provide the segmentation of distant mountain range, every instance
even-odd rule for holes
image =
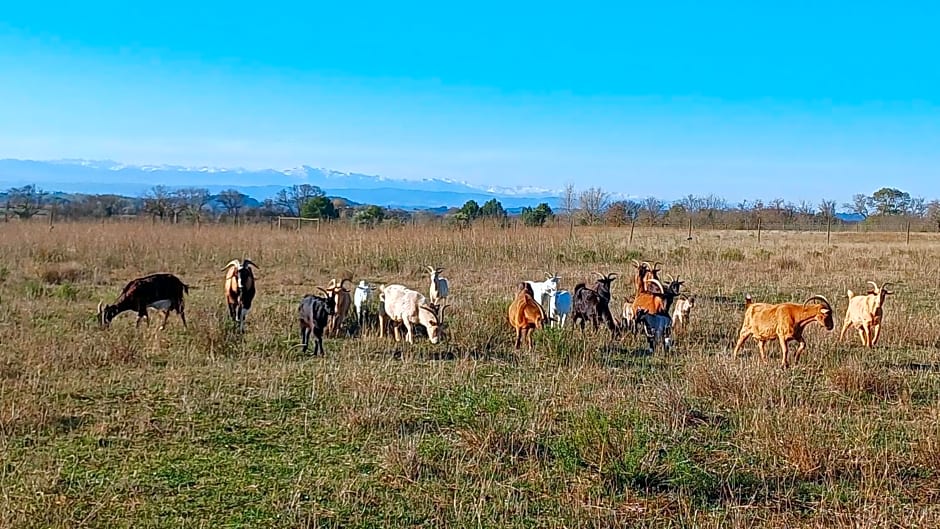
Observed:
[[[42,161],[6,159],[0,161],[0,186],[7,187],[35,184],[49,191],[94,194],[116,194],[128,196],[140,196],[157,184],[171,188],[204,187],[214,194],[227,189],[235,189],[259,201],[271,198],[284,187],[304,183],[318,186],[328,195],[342,197],[354,202],[406,209],[459,207],[468,200],[476,200],[479,204],[496,197],[506,209],[514,209],[546,202],[555,209],[559,203],[558,193],[553,190],[535,187],[512,188],[476,186],[462,182],[443,179],[401,180],[304,166],[286,170],[262,170],[224,169],[204,167],[195,168],[165,165],[155,166],[137,166],[108,161],[69,160]]]

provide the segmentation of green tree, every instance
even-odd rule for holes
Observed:
[[[542,226],[550,218],[554,216],[554,213],[548,204],[543,202],[539,204],[534,208],[524,207],[521,212],[521,218],[524,224],[528,226]]]
[[[480,209],[479,215],[483,217],[503,218],[507,215],[501,203],[497,199],[493,198],[486,202]]]
[[[385,218],[385,211],[382,207],[375,205],[370,205],[360,210],[353,216],[353,220],[356,224],[371,227],[382,222]]]
[[[869,199],[869,203],[875,214],[880,216],[897,215],[902,215],[906,213],[910,205],[911,199],[909,194],[894,188],[882,188],[873,193]]]
[[[467,219],[471,220],[476,218],[480,216],[480,207],[478,203],[474,200],[468,200],[457,212],[465,215]]]
[[[332,201],[325,196],[316,196],[305,201],[300,210],[300,216],[306,218],[330,219],[334,219],[338,217],[338,213]]]

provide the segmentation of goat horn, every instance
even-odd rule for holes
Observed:
[[[231,261],[220,270],[224,271],[233,266],[237,268],[238,267],[240,266],[240,263],[238,259],[234,259]]]
[[[325,296],[329,297],[330,293],[325,289],[321,287],[318,286],[314,289],[321,291]]]
[[[871,285],[875,291],[878,291],[879,289],[878,285],[873,281],[867,281],[867,284]]]
[[[592,272],[600,278],[605,278],[606,280],[606,276],[596,271],[594,272]]]
[[[658,286],[659,289],[661,294],[665,294],[665,289],[660,281],[656,279],[649,279],[645,282],[650,283],[652,283]]]
[[[654,262],[652,269],[655,271],[660,271],[659,265],[661,265],[664,263],[656,261],[658,262]]]
[[[812,295],[804,301],[803,305],[806,306],[810,301],[817,300],[821,301],[825,304],[825,308],[832,310],[830,302],[824,296],[820,295]]]
[[[430,266],[431,265],[426,265],[426,269],[431,273],[435,272],[434,271],[434,267]]]
[[[102,312],[103,308],[103,302],[101,301],[100,300],[97,307],[97,311],[99,315]]]
[[[632,263],[635,268],[640,268],[640,263],[635,259],[631,259]]]
[[[886,290],[887,286],[893,284],[889,282],[888,282],[881,284],[881,290]]]
[[[258,269],[260,269],[260,267],[254,263],[254,262],[249,259],[245,259],[242,263],[243,266],[252,266]]]
[[[620,276],[616,273],[610,273],[605,277],[608,279],[614,280],[618,278]]]

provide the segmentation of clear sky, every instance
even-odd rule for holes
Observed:
[[[890,186],[930,198],[940,197],[940,36],[940,4],[933,2],[750,2],[427,2],[164,2],[6,2],[0,13],[0,157],[41,159],[86,158],[138,163],[287,168],[302,164],[401,178],[443,177],[484,184],[560,186],[567,182],[644,196],[651,194],[665,198],[712,192],[737,200],[741,198],[846,199],[852,194]]]

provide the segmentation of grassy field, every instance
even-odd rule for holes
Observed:
[[[579,228],[570,241],[567,228],[453,230],[433,227],[365,230],[325,227],[321,230],[90,224],[48,226],[0,223],[0,527],[368,527],[391,526],[506,527],[940,527],[940,238],[917,233],[909,246],[899,234],[838,233],[827,246],[824,233],[764,233],[759,246],[752,232],[703,232],[690,242],[677,231],[640,231],[630,246],[624,230]],[[647,355],[643,340],[611,342],[607,332],[537,331],[535,353],[514,353],[506,313],[515,282],[557,271],[567,289],[598,271],[630,274],[632,258],[663,261],[665,272],[680,275],[697,299],[694,322],[670,354]],[[426,291],[425,264],[447,267],[452,302],[446,343],[398,345],[365,328],[362,336],[327,340],[325,357],[301,356],[295,314],[300,297],[345,271],[374,282],[400,282]],[[752,341],[740,358],[729,357],[742,317],[745,292],[759,301],[802,300],[814,292],[827,296],[836,308],[836,332],[811,326],[802,362],[787,371],[780,367],[776,343],[763,363]],[[188,330],[172,315],[166,330],[134,325],[134,315],[124,313],[105,331],[94,320],[97,301],[112,302],[128,279],[157,271],[174,272],[195,288],[187,298]],[[836,340],[846,306],[845,289],[863,290],[868,279],[897,282],[888,301],[882,343],[873,351]],[[259,293],[244,336],[234,331],[223,303],[221,266],[237,256],[257,262]],[[613,284],[617,306],[632,290],[627,277]]]

